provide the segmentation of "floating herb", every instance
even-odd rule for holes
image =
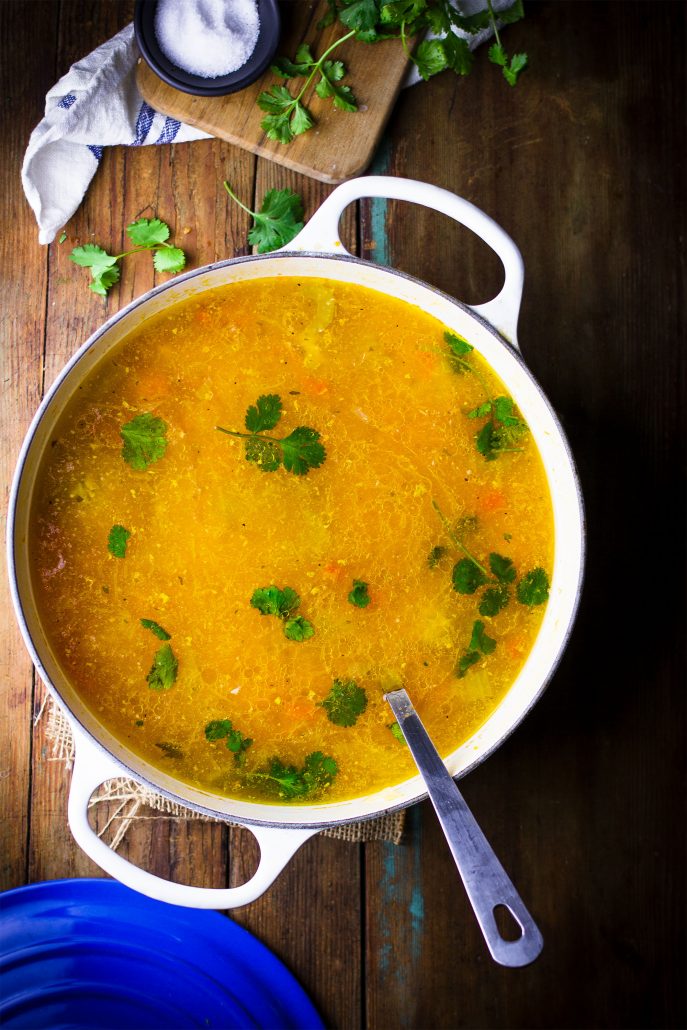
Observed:
[[[294,614],[300,604],[300,598],[296,591],[288,587],[281,589],[274,585],[263,588],[258,588],[253,594],[250,601],[251,606],[260,611],[261,615],[272,615],[278,617],[283,623],[284,636],[293,641],[300,642],[309,639],[314,635],[315,630],[311,623],[302,616]]]
[[[120,432],[123,441],[122,456],[129,466],[138,471],[142,471],[159,460],[164,456],[167,445],[166,435],[168,427],[166,422],[161,418],[148,413],[144,413],[136,416],[130,421],[121,427]]]
[[[269,792],[276,795],[283,800],[290,801],[310,794],[314,795],[321,792],[332,783],[338,772],[338,766],[335,759],[318,751],[307,756],[301,769],[284,763],[280,758],[273,758],[266,767],[250,773],[247,777],[248,783],[259,784]]]
[[[224,740],[226,747],[233,755],[236,765],[243,766],[245,762],[245,752],[253,743],[252,738],[246,738],[241,731],[234,729],[230,719],[210,721],[205,728],[205,737],[210,742]]]
[[[142,618],[140,621],[141,626],[151,632],[159,639],[163,641],[171,640],[171,635],[156,622],[153,620]]]
[[[116,524],[110,530],[108,537],[108,550],[114,557],[122,559],[126,557],[127,545],[131,532],[123,526]]]
[[[244,439],[246,460],[256,463],[263,472],[273,472],[283,464],[285,470],[296,475],[306,475],[309,469],[319,467],[325,459],[326,451],[320,441],[320,433],[308,426],[299,426],[285,437],[279,438],[265,435],[264,431],[275,428],[282,415],[282,403],[279,395],[261,395],[255,404],[248,407],[245,418],[245,426],[248,432],[231,431],[218,425],[216,429],[228,435]]]
[[[166,643],[155,654],[152,666],[146,678],[150,689],[160,691],[170,689],[176,681],[178,669],[178,661],[174,654],[170,645]]]
[[[352,605],[361,608],[367,607],[371,601],[368,591],[368,583],[360,580],[354,579],[352,588],[348,595],[348,602]]]
[[[367,696],[365,690],[361,688],[353,681],[343,681],[336,678],[326,699],[318,703],[324,708],[330,721],[336,725],[343,727],[349,727],[355,724],[358,718],[365,710],[367,706]]]
[[[456,672],[458,678],[463,678],[471,666],[477,663],[483,656],[487,656],[493,653],[496,647],[496,641],[486,634],[484,624],[480,619],[474,623],[470,641],[466,650],[457,663]]]
[[[537,567],[526,574],[517,585],[516,594],[518,600],[521,604],[529,606],[537,606],[547,602],[549,595],[549,582],[547,574],[543,568]]]

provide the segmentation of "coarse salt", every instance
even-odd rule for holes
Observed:
[[[168,59],[186,72],[205,78],[213,78],[230,74],[243,66],[255,49],[259,32],[259,19],[256,0],[158,0],[154,23],[157,40],[161,49]]]

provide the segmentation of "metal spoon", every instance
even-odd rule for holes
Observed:
[[[405,689],[398,689],[385,695],[424,781],[491,955],[498,964],[510,967],[526,966],[537,958],[543,947],[543,937],[469,809],[420,720]],[[508,940],[501,935],[494,916],[495,909],[503,905],[519,925],[522,933],[517,940]]]

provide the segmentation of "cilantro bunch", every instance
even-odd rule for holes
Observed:
[[[170,233],[169,225],[156,218],[150,219],[142,218],[128,225],[126,231],[135,249],[116,255],[111,255],[98,245],[88,243],[74,248],[69,256],[71,261],[80,266],[89,268],[91,272],[90,289],[99,295],[106,296],[108,291],[120,278],[120,269],[118,263],[125,257],[144,251],[152,251],[155,270],[159,272],[177,273],[184,268],[186,261],[184,251],[167,243]]]

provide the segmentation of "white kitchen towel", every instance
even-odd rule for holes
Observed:
[[[121,145],[136,146],[190,141],[211,138],[208,134],[157,112],[144,102],[136,86],[135,69],[139,55],[132,24],[71,67],[46,96],[45,116],[31,135],[22,168],[22,181],[25,193],[38,221],[40,244],[48,244],[78,208],[98,167],[104,146]],[[486,0],[461,0],[460,9],[465,16],[486,8]],[[467,39],[472,50],[492,35],[489,28],[471,36],[456,30],[457,34]],[[514,0],[492,0],[495,12],[511,6]],[[410,86],[421,79],[413,65],[404,84]]]
[[[189,141],[210,138],[208,134],[154,111],[142,98],[136,86],[135,69],[139,54],[134,38],[133,24],[128,26],[73,66],[46,95],[45,116],[31,135],[22,168],[22,181],[25,193],[39,224],[39,243],[48,244],[78,208],[97,169],[104,146],[123,144],[133,146]]]

